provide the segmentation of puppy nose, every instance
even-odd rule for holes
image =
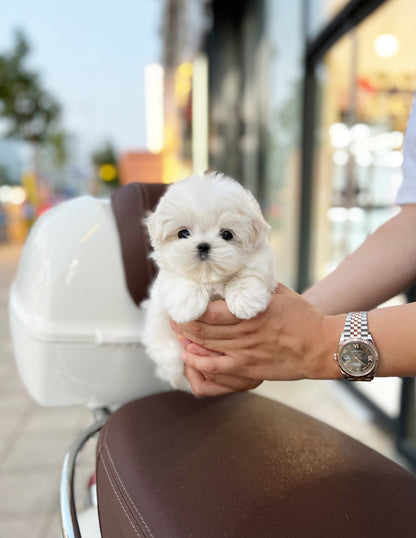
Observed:
[[[210,244],[209,244],[205,242],[197,245],[197,246],[199,253],[204,255],[208,253],[210,249]]]

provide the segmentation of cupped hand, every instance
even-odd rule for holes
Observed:
[[[212,374],[208,372],[203,372],[185,363],[184,368],[184,372],[190,384],[194,394],[201,397],[206,396],[214,396],[221,395],[233,392],[241,392],[254,389],[261,384],[262,380],[255,380],[233,375]],[[182,357],[185,362],[185,353],[190,355],[196,355],[200,357],[213,357],[222,356],[222,354],[203,347],[179,335],[178,338],[185,351]]]
[[[237,391],[249,390],[257,386],[264,380],[328,379],[339,378],[339,372],[333,357],[343,326],[345,316],[326,316],[317,310],[299,295],[280,283],[271,298],[268,308],[251,320],[239,320],[229,312],[224,301],[217,301],[210,303],[206,312],[199,320],[180,325],[173,325],[185,349],[182,355],[185,365],[185,373],[196,395],[205,396]]]

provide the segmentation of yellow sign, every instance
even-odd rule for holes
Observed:
[[[108,182],[113,181],[117,176],[117,170],[115,166],[111,164],[103,164],[99,169],[99,175],[102,180]]]

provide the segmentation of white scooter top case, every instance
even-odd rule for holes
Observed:
[[[83,196],[60,204],[40,217],[32,229],[24,246],[17,273],[10,292],[9,314],[14,351],[19,373],[30,394],[42,405],[84,405],[92,407],[120,405],[135,398],[166,390],[167,386],[155,377],[152,362],[148,359],[140,342],[140,333],[142,326],[142,313],[128,292],[115,216],[110,201]]]

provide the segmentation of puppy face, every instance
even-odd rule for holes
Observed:
[[[269,225],[265,222],[257,202],[250,193],[234,180],[220,174],[204,174],[192,176],[180,182],[171,185],[160,201],[155,211],[146,220],[154,252],[153,257],[160,268],[168,270],[200,283],[224,281],[243,267],[247,258],[268,235]]]

